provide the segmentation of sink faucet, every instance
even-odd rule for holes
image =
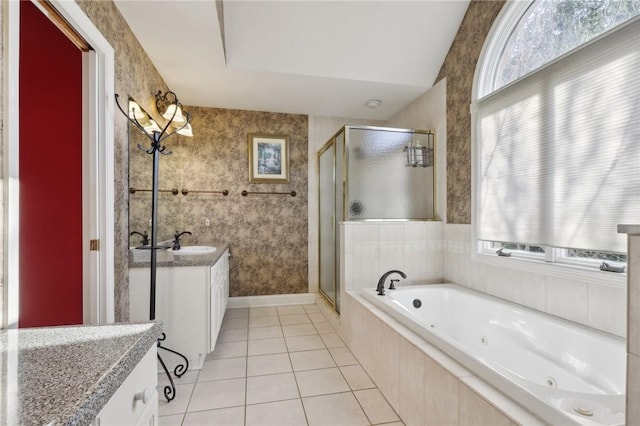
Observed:
[[[378,282],[377,287],[377,294],[381,296],[385,294],[384,288],[385,282],[388,276],[394,273],[398,273],[401,277],[406,279],[407,278],[405,273],[401,271],[397,270],[390,270],[382,275]],[[397,282],[399,280],[392,280],[392,286],[390,286],[390,290],[395,288],[395,286],[393,286],[393,281]]]
[[[147,232],[141,233],[137,231],[132,231],[129,236],[138,235],[141,237],[142,237],[141,245],[149,245],[149,241]]]
[[[186,231],[179,233],[177,230],[174,237],[174,238],[172,250],[177,251],[178,249],[179,251],[181,247],[180,244],[180,237],[185,234],[192,235],[192,233],[188,231]]]

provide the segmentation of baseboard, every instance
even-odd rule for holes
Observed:
[[[315,304],[316,298],[316,294],[312,293],[300,293],[296,294],[285,294],[275,295],[253,296],[230,297],[226,308],[238,308],[257,307],[282,305],[305,304]]]

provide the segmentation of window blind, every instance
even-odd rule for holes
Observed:
[[[477,235],[479,239],[620,252],[626,252],[626,238],[617,234],[616,225],[624,223],[640,223],[640,18],[613,30],[554,62],[479,100],[474,107],[476,139],[476,207]]]

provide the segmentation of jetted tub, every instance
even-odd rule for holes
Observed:
[[[626,354],[624,339],[453,284],[433,284],[435,285],[404,286],[394,290],[386,290],[386,296],[378,296],[375,289],[364,290],[363,296],[458,362],[545,421],[555,425],[624,425]]]

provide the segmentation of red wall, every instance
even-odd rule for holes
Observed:
[[[29,1],[21,1],[20,24],[20,157],[19,164],[20,186],[20,327],[79,324],[83,322],[82,297],[82,53]]]

